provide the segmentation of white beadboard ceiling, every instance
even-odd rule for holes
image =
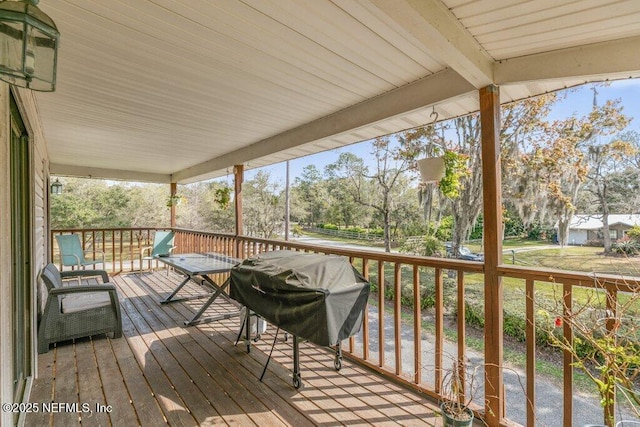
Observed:
[[[67,0],[42,0],[39,7],[54,19],[61,33],[57,91],[36,94],[53,174],[185,183],[228,174],[229,166],[241,163],[253,168],[341,146],[428,123],[434,107],[442,120],[478,110],[478,89],[492,83],[500,86],[503,103],[594,80],[640,77],[640,1],[584,0]]]

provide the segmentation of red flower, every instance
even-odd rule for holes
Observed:
[[[563,321],[561,317],[557,317],[554,323],[555,327],[562,327],[563,323]]]

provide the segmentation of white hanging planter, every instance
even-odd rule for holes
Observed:
[[[440,181],[444,177],[445,173],[445,163],[443,157],[432,157],[418,160],[417,164],[421,177],[421,182],[426,183],[435,183]]]

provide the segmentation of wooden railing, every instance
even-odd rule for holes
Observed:
[[[105,270],[112,274],[140,270],[140,252],[143,247],[152,245],[154,231],[163,229],[146,227],[142,228],[74,229],[51,230],[52,262],[57,263],[60,269],[63,269],[55,236],[62,234],[79,234],[81,242],[89,260],[100,258],[103,252],[105,256]],[[148,261],[143,264],[142,269],[148,269],[152,264]]]
[[[437,399],[442,399],[441,380],[452,359],[464,360],[469,352],[466,340],[466,292],[477,292],[484,280],[484,264],[474,262],[304,244],[288,241],[262,239],[181,229],[175,229],[176,253],[203,252],[216,252],[243,258],[269,251],[284,249],[347,256],[351,262],[375,287],[375,298],[366,314],[359,336],[350,338],[344,351],[345,355],[398,382]],[[631,287],[640,285],[635,280],[611,276],[501,265],[497,271],[500,276],[522,282],[522,306],[526,316],[526,378],[522,381],[523,387],[521,406],[526,407],[526,426],[536,426],[536,289],[543,284],[553,284],[562,290],[566,311],[571,305],[574,288],[601,289],[603,285],[613,302],[618,298],[618,293],[632,291]],[[112,263],[111,272],[136,270],[139,248],[151,242],[154,229],[150,228],[106,230],[55,230],[52,235],[73,232],[81,233],[87,249],[98,246],[104,249]],[[562,411],[565,426],[572,425],[573,411],[573,361],[570,354],[565,352],[563,362],[564,401]],[[425,287],[433,287],[433,318],[425,323],[421,304],[421,290]],[[485,397],[476,395],[476,415],[483,416]],[[445,325],[445,315],[447,311],[455,313],[455,325]],[[563,326],[563,335],[571,340],[573,332],[567,321]],[[457,336],[453,348],[445,337],[446,333]],[[501,425],[513,424],[503,413]],[[609,406],[603,414],[614,414],[614,406]],[[422,338],[425,331],[430,333],[429,344]]]

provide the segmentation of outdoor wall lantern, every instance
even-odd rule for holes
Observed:
[[[438,182],[444,177],[445,173],[445,163],[443,157],[433,157],[418,160],[417,164],[421,177],[421,182],[426,183],[433,183]]]
[[[56,195],[61,194],[63,185],[59,180],[60,179],[56,178],[56,181],[52,183],[51,184],[51,194]]]
[[[56,79],[57,51],[59,40],[59,33],[53,20],[37,7],[39,0],[30,0],[10,1],[0,1],[0,79],[10,84],[38,91],[50,92],[55,90]]]

